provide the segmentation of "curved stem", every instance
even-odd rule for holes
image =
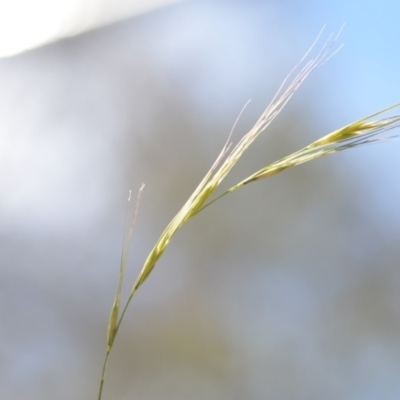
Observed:
[[[103,364],[102,372],[100,382],[99,392],[98,396],[98,400],[101,400],[104,383],[105,377],[105,373],[108,359],[111,349],[111,347],[107,346],[107,350],[105,356]]]
[[[105,355],[103,365],[100,382],[99,392],[98,396],[98,400],[101,400],[105,377],[106,368],[107,366],[108,358],[112,349],[113,344],[112,342],[111,344],[107,346],[106,354]],[[136,289],[131,292],[131,293],[124,307],[118,322],[116,326],[113,342],[115,342],[114,341],[116,337],[124,316],[131,301],[133,297],[136,292]]]

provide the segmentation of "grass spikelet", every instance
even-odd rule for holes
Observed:
[[[131,241],[138,212],[142,192],[144,188],[144,184],[142,184],[139,190],[134,213],[129,230],[128,236],[127,233],[127,224],[129,212],[129,206],[131,198],[131,189],[129,192],[127,203],[126,214],[123,238],[123,245],[122,249],[118,284],[109,319],[107,331],[107,343],[106,354],[104,359],[102,372],[99,389],[98,400],[100,400],[102,395],[103,386],[105,378],[105,372],[109,355],[111,351],[123,314],[121,314],[121,318],[119,318],[120,302],[123,282],[129,251]]]

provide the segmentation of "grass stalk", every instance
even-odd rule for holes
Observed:
[[[270,177],[287,169],[323,156],[336,153],[340,151],[380,141],[398,138],[398,134],[393,131],[400,126],[400,116],[393,116],[370,121],[375,117],[400,106],[399,103],[365,117],[333,132],[315,141],[309,145],[261,169],[235,185],[211,201],[211,196],[244,153],[262,132],[271,124],[306,78],[317,68],[322,65],[337,52],[332,50],[337,38],[332,33],[314,58],[306,60],[321,36],[322,30],[314,43],[285,79],[269,105],[249,132],[234,146],[231,140],[232,132],[236,125],[236,121],[226,142],[216,160],[201,182],[180,210],[163,231],[147,258],[133,285],[128,298],[120,313],[120,301],[123,282],[130,244],[141,195],[144,185],[140,188],[132,221],[128,235],[124,229],[124,239],[117,290],[110,315],[107,333],[107,346],[101,375],[98,400],[102,398],[107,363],[117,334],[129,305],[140,286],[146,281],[176,232],[187,222],[201,211],[226,195],[233,192],[249,183]],[[130,195],[127,210],[128,215]]]

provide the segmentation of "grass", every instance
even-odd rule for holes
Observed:
[[[214,202],[246,185],[279,173],[287,169],[318,158],[344,150],[386,140],[398,138],[398,134],[394,130],[400,126],[400,116],[391,116],[383,118],[383,114],[399,106],[399,103],[362,118],[323,137],[303,148],[265,167],[246,178],[212,200],[212,196],[221,183],[249,147],[279,114],[290,99],[306,78],[316,69],[321,66],[340,49],[334,49],[337,39],[332,33],[314,57],[307,60],[320,38],[322,30],[314,43],[285,79],[269,105],[249,132],[235,145],[231,142],[231,133],[216,160],[190,197],[162,233],[149,254],[131,289],[129,297],[121,308],[121,294],[128,254],[142,192],[144,185],[140,188],[132,221],[129,229],[125,228],[124,239],[117,290],[112,307],[109,320],[107,334],[107,344],[101,376],[98,399],[102,398],[107,362],[126,311],[133,297],[139,288],[147,279],[168,246],[174,234],[192,218]],[[130,192],[128,200],[128,208],[131,197]],[[236,122],[231,130],[235,129]]]

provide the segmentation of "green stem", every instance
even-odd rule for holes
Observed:
[[[131,292],[131,293],[124,307],[116,327],[113,342],[109,345],[107,345],[107,348],[103,364],[102,372],[100,382],[99,392],[98,396],[98,400],[101,400],[102,396],[102,394],[105,378],[105,374],[109,355],[110,355],[114,341],[117,335],[118,331],[123,319],[129,305],[133,297],[136,292],[136,289]]]
[[[103,364],[102,372],[100,382],[99,392],[98,396],[98,400],[101,400],[103,388],[105,377],[105,373],[109,355],[111,350],[111,347],[107,346],[107,350],[105,356]]]

